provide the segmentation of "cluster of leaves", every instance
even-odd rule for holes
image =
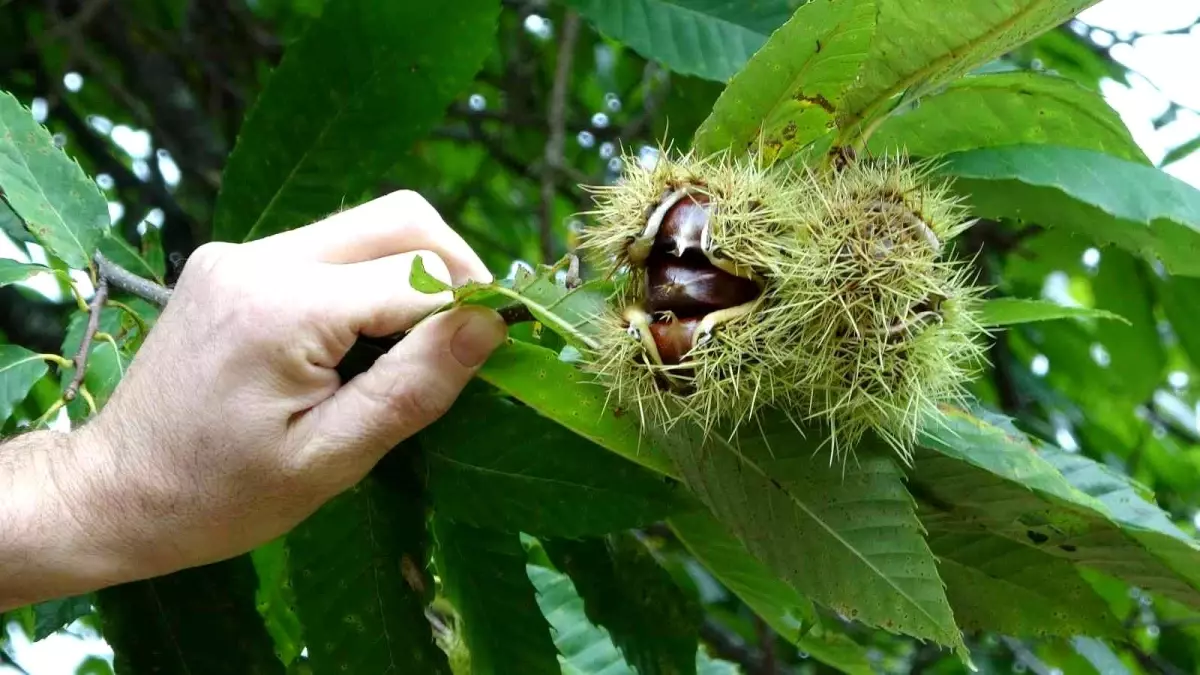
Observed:
[[[703,152],[760,148],[781,161],[810,162],[833,147],[943,158],[942,170],[982,221],[957,244],[998,290],[985,315],[1000,332],[974,410],[947,409],[927,423],[912,470],[867,441],[844,469],[812,455],[821,430],[801,436],[789,420],[767,418],[732,439],[656,435],[581,374],[575,363],[604,286],[564,282],[561,265],[518,270],[502,282],[456,289],[456,302],[524,307],[529,314],[447,416],[389,455],[373,474],[281,539],[237,559],[16,611],[10,616],[36,640],[84,616],[113,644],[118,672],[396,672],[551,673],[908,672],[931,668],[1055,666],[1069,672],[1192,672],[1200,662],[1200,550],[1188,519],[1200,498],[1200,437],[1185,394],[1162,386],[1167,370],[1194,374],[1200,351],[1194,320],[1200,262],[1200,192],[1154,169],[1096,90],[1097,68],[1081,66],[1074,34],[1054,29],[1087,5],[1084,1],[827,0],[723,3],[700,0],[572,0],[549,9],[563,35],[556,54],[529,36],[535,7],[469,0],[439,5],[333,0],[255,5],[288,44],[247,115],[232,123],[239,139],[206,203],[208,149],[221,146],[223,115],[189,162],[178,136],[171,152],[184,169],[180,228],[110,228],[107,198],[15,97],[0,93],[0,223],[13,241],[43,246],[48,265],[0,261],[0,286],[53,274],[71,299],[60,347],[34,350],[13,337],[0,346],[0,432],[42,424],[63,409],[77,423],[103,406],[157,312],[150,304],[116,293],[108,306],[90,309],[70,274],[96,276],[96,251],[149,279],[168,281],[171,255],[206,237],[240,242],[301,226],[398,182],[423,188],[494,268],[571,247],[570,215],[584,206],[564,177],[605,180],[609,158],[563,142],[563,109],[613,109],[611,91],[628,91],[624,141],[661,133]],[[90,310],[101,313],[78,399],[66,400]],[[566,89],[554,69],[584,44],[605,55]],[[258,84],[255,69],[220,65],[228,89]],[[1070,303],[1037,300],[1047,278],[1064,279]],[[163,10],[151,36],[186,24],[186,12]],[[78,125],[63,132],[69,152],[91,133]],[[1033,58],[1059,66],[1072,78],[1023,67]],[[349,372],[370,362],[371,344],[343,364]],[[52,40],[38,40],[43,87]],[[494,119],[468,98],[503,101]],[[531,194],[543,198],[541,223],[529,223]],[[434,291],[437,282],[417,271],[413,285]],[[131,169],[90,159],[95,173]],[[596,29],[574,35],[580,15]],[[138,86],[127,73],[114,90]]]

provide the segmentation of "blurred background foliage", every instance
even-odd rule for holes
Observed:
[[[105,191],[114,223],[157,262],[169,283],[195,246],[208,240],[221,173],[244,119],[284,50],[322,10],[322,0],[0,0],[0,87],[17,96]],[[656,51],[652,32],[624,43],[605,37],[627,0],[506,0],[492,50],[471,88],[449,107],[441,124],[394,161],[394,168],[364,198],[402,188],[416,189],[434,204],[501,277],[516,265],[553,261],[573,247],[590,201],[580,185],[613,181],[626,161],[652,161],[660,145],[685,147],[711,108],[738,54],[692,54],[694,67],[671,69],[645,56]],[[1055,322],[1031,324],[999,334],[990,355],[994,367],[975,387],[982,398],[1014,417],[1022,428],[1127,473],[1155,493],[1158,502],[1183,524],[1200,523],[1200,432],[1196,420],[1200,349],[1200,280],[1163,275],[1157,268],[1116,248],[1100,251],[1064,232],[989,222],[970,231],[982,278],[1010,296],[1049,298],[1113,311],[1133,322]],[[1130,636],[1117,652],[1097,641],[1017,641],[1000,636],[981,635],[971,645],[982,672],[1200,673],[1200,615],[1117,584],[1098,585]],[[706,606],[703,638],[716,652],[751,673],[835,672],[778,637],[694,562],[666,531],[650,531],[662,539],[665,566]],[[1148,37],[1098,32],[1077,20],[1047,33],[986,67],[1052,71],[1093,89],[1137,76],[1112,56],[1112,48]],[[60,288],[0,287],[0,337],[37,351],[56,352],[65,341],[75,301]],[[959,672],[963,666],[944,651],[846,622],[848,662],[861,664],[862,672]],[[790,0],[676,0],[724,17],[746,36],[749,53],[800,4]],[[17,256],[40,254],[0,202],[2,243]],[[1172,100],[1152,122],[1157,128],[1196,111]],[[1200,144],[1200,138],[1174,147],[1161,163],[1179,161]],[[105,658],[90,658],[78,673],[109,673]],[[95,636],[86,617],[67,630]],[[1167,31],[1186,35],[1194,26],[1185,24]],[[40,405],[37,390],[28,405]]]

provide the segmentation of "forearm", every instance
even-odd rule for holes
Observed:
[[[116,499],[107,499],[109,481],[90,464],[85,448],[76,447],[77,436],[49,431],[42,431],[22,435],[0,443],[0,611],[39,601],[82,593],[123,581],[139,573],[119,552],[120,548],[110,535],[113,527],[104,521],[104,513],[121,508]]]

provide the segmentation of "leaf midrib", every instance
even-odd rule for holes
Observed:
[[[970,53],[974,48],[998,35],[1003,33],[1030,14],[1035,9],[1040,9],[1045,3],[1041,0],[1035,0],[1027,6],[1004,21],[997,24],[990,30],[956,48],[947,51],[876,96],[858,111],[848,117],[846,123],[842,125],[843,132],[851,130],[860,122],[875,113],[877,108],[897,94],[907,89],[913,84],[920,81],[946,64],[958,59],[958,54],[965,52]]]
[[[794,505],[850,552],[880,578],[884,580],[899,596],[903,598],[940,630],[940,622],[920,603],[913,598],[905,591],[889,576],[884,573],[875,564],[815,513],[804,503],[780,482],[776,487],[787,496]],[[735,454],[744,464],[748,466],[774,486],[773,478],[763,470],[758,464],[740,452],[731,444],[719,439],[722,445]]]

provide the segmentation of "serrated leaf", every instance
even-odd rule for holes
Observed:
[[[1112,243],[1151,260],[1160,259],[1170,272],[1200,277],[1200,191],[1157,169],[1132,163],[1102,153],[1065,147],[1021,145],[956,153],[945,157],[944,172],[955,178],[956,190],[965,195],[976,216],[991,218],[1014,218],[1046,226],[1063,227],[1102,243]]]
[[[852,136],[860,122],[883,114],[896,97],[902,94],[912,95],[949,81],[1062,23],[1097,0],[1006,0],[947,3],[936,0],[878,0],[877,38],[873,40],[868,58],[855,85],[846,95],[840,127]]]
[[[761,150],[768,160],[785,157],[829,131],[846,89],[854,82],[860,65],[867,55],[875,29],[875,0],[813,0],[801,6],[731,81],[696,134],[693,147],[703,155],[731,148],[736,153]]]
[[[1057,557],[999,536],[982,533],[936,533],[928,539],[931,548],[939,560],[939,567],[958,624],[966,630],[995,632],[1016,637],[1069,637],[1080,634],[1107,637],[1121,637],[1123,629],[1106,604],[1081,578],[1069,560]]]
[[[51,253],[73,268],[88,268],[97,243],[109,226],[109,215],[107,203],[96,184],[85,175],[80,167],[57,147],[48,131],[34,120],[30,112],[8,93],[0,91],[0,188],[5,200],[25,224],[26,230]]]
[[[1090,567],[1187,604],[1200,608],[1200,548],[1168,522],[1158,508],[1143,501],[1119,513],[1069,480],[1028,439],[958,409],[944,408],[940,417],[927,423],[920,442],[927,449],[919,452],[914,463],[919,468],[911,477],[912,492],[923,502],[922,521],[933,532],[977,532],[982,529],[1086,567]],[[1083,486],[1111,495],[1112,483],[1101,481]],[[1117,491],[1124,500],[1130,493]],[[1079,461],[1096,466],[1080,456]]]
[[[1128,320],[1114,313],[1099,309],[1061,305],[1051,301],[1015,298],[997,298],[984,301],[979,308],[978,321],[985,326],[1005,326],[1026,323],[1070,318],[1077,319],[1084,318],[1117,320],[1129,324]]]
[[[540,414],[604,448],[661,474],[673,475],[674,471],[668,458],[642,435],[636,412],[611,405],[608,400],[609,392],[602,386],[589,381],[589,377],[573,365],[560,359],[554,351],[522,342],[510,342],[495,350],[477,374],[481,379],[532,408]]]
[[[149,673],[160,675],[191,675],[196,673],[242,675],[283,675],[284,668],[274,654],[273,646],[254,607],[255,572],[247,555],[221,562],[183,570],[167,576],[130,583],[101,590],[96,594],[103,625],[103,635],[115,652],[115,672],[119,675],[138,675]]]
[[[782,580],[755,557],[715,519],[708,513],[690,513],[671,517],[667,523],[688,550],[721,583],[744,602],[779,635],[819,661],[849,675],[870,675],[875,672],[864,648],[843,635],[815,627],[818,618],[811,602]]]
[[[48,371],[46,363],[39,355],[22,347],[9,344],[0,344],[0,425],[12,415],[15,406],[25,399],[33,387]]]
[[[731,444],[716,430],[701,442],[696,429],[673,430],[669,438],[657,433],[654,437],[675,462],[684,481],[713,512],[717,519],[770,569],[804,595],[854,620],[952,647],[965,659],[966,651],[914,510],[915,506],[904,485],[902,475],[889,452],[865,444],[859,447],[854,461],[832,466],[816,438],[802,438],[789,420],[771,414],[759,425],[747,425]]]
[[[450,673],[445,654],[436,646],[424,611],[431,581],[405,578],[405,569],[421,575],[425,565],[426,536],[424,510],[417,497],[420,491],[415,479],[399,469],[382,474],[378,467],[373,474],[333,499],[293,530],[287,537],[290,572],[297,610],[307,636],[308,659],[315,673]],[[389,456],[385,462],[399,459]]]
[[[534,589],[526,572],[526,553],[517,534],[493,532],[455,523],[435,515],[433,528],[436,545],[435,559],[445,593],[460,615],[463,637],[469,650],[472,675],[502,675],[508,673],[559,675],[560,670],[550,628],[537,605]]]
[[[362,197],[395,163],[397,157],[441,120],[446,106],[466,87],[492,47],[499,0],[461,0],[441,5],[436,12],[421,4],[364,0],[332,0],[300,39],[291,44],[241,128],[239,140],[225,170],[213,220],[214,239],[238,242],[260,238],[312,222]]]
[[[24,263],[6,258],[0,258],[0,287],[25,281],[39,274],[53,273],[51,269],[40,264]]]
[[[426,485],[435,509],[444,518],[484,528],[546,536],[574,537],[599,535],[655,522],[669,515],[701,508],[681,485],[638,466],[583,439],[529,409],[489,393],[478,391],[461,396],[450,412],[420,434],[420,443],[426,454]]]
[[[767,40],[768,36],[788,19],[794,5],[785,0],[764,0],[750,4],[728,0],[567,0],[570,4],[593,23],[599,31],[628,45],[647,59],[661,62],[673,71],[723,82],[733,76]]]
[[[901,147],[914,156],[929,157],[978,148],[1022,144],[1053,144],[1103,152],[1137,163],[1148,164],[1148,160],[1118,115],[1097,92],[1080,86],[1065,78],[1026,72],[1012,72],[971,76],[953,82],[942,91],[921,99],[911,107],[896,111],[871,136],[867,148],[878,154]]]
[[[537,592],[536,598],[539,608],[552,628],[553,639],[560,656],[564,675],[636,675],[613,643],[608,631],[591,623],[587,618],[584,608],[584,602],[568,576],[556,570],[540,565],[528,564],[526,568],[527,575]]]
[[[695,674],[700,622],[704,619],[701,607],[677,586],[668,572],[661,567],[641,541],[626,532],[602,538],[580,541],[544,540],[542,544],[556,568],[566,573],[583,599],[585,612],[591,622],[606,629],[626,660],[641,675]]]

